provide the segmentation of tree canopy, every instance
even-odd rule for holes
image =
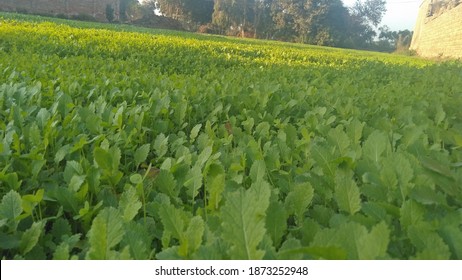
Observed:
[[[376,31],[386,10],[386,0],[359,0],[350,8],[345,7],[341,0],[149,0],[145,5],[155,3],[155,7],[162,15],[179,20],[197,30],[199,26],[207,26],[207,30],[218,34],[240,36],[298,42],[321,45],[356,48],[366,48],[372,44],[374,39],[377,35]]]

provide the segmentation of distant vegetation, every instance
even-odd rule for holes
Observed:
[[[391,31],[385,26],[379,26],[386,9],[386,0],[359,0],[350,8],[345,7],[341,0],[146,0],[142,1],[132,0],[119,0],[110,2],[98,8],[99,15],[96,19],[91,13],[95,11],[91,3],[87,3],[88,11],[75,11],[63,9],[67,14],[55,14],[56,17],[87,21],[106,20],[111,23],[122,23],[155,28],[162,28],[223,35],[291,42],[356,49],[372,50],[386,52],[407,52],[412,36],[411,31]],[[50,9],[49,13],[54,14]]]
[[[398,36],[393,34],[386,34],[377,42],[378,35],[376,31],[386,10],[386,0],[369,0],[357,1],[353,7],[347,9],[340,0],[219,0],[149,0],[143,2],[141,8],[151,10],[157,9],[165,16],[179,20],[191,29],[207,33],[277,40],[329,46],[386,51],[390,52],[397,49],[401,50],[409,47],[409,43]],[[382,31],[391,32],[385,25]]]

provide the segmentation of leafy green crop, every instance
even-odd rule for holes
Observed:
[[[462,67],[460,62],[437,63],[416,58],[325,48],[142,29],[2,14],[0,29],[0,249],[3,259],[462,259]]]

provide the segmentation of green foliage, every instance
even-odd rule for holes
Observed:
[[[121,196],[119,202],[119,206],[123,219],[127,222],[131,221],[137,214],[139,210],[142,206],[142,204],[139,199],[138,196],[137,192],[135,188],[131,186],[129,186],[124,192]]]
[[[12,190],[3,196],[0,206],[0,219],[3,225],[8,225],[11,230],[16,230],[17,224],[17,219],[23,211],[21,198],[20,194]]]
[[[385,257],[389,242],[389,234],[390,232],[386,224],[381,223],[373,227],[370,232],[363,226],[354,222],[349,222],[339,226],[338,228],[326,229],[319,232],[315,237],[313,243],[314,247],[338,248],[345,253],[349,259],[376,259]]]
[[[145,144],[135,150],[134,157],[135,163],[137,166],[139,165],[147,159],[150,149],[150,144]]]
[[[108,25],[58,21],[54,23],[42,18],[2,14],[0,29],[0,249],[3,259],[460,259],[462,255],[462,165],[461,64],[456,62],[437,63],[413,58],[271,42],[232,39]]]
[[[335,182],[335,187],[334,196],[340,210],[344,211],[352,215],[360,211],[361,207],[360,191],[358,187],[354,181],[351,177],[351,175],[344,171],[338,170],[336,175]]]
[[[24,232],[21,238],[20,244],[20,248],[19,249],[21,254],[26,254],[34,248],[38,241],[41,234],[43,230],[43,223],[41,222],[35,222],[37,223],[33,223],[31,227]]]
[[[116,259],[118,254],[112,249],[119,244],[122,239],[124,234],[123,225],[120,213],[116,208],[104,208],[93,220],[91,228],[88,233],[88,239],[90,247],[86,257],[88,259],[95,259],[99,260],[110,259]]]
[[[258,245],[262,240],[265,233],[265,213],[268,206],[269,194],[270,193],[269,186],[266,182],[262,181],[259,183],[263,186],[259,187],[255,185],[246,191],[241,190],[231,193],[226,197],[227,201],[223,207],[221,212],[223,233],[223,239],[231,245],[228,254],[234,259],[263,259],[264,251],[258,249]],[[262,188],[262,190],[257,190],[257,188]]]
[[[114,8],[111,6],[113,5],[107,4],[105,10],[106,19],[110,22],[113,22],[114,18]]]
[[[314,194],[314,190],[310,183],[302,183],[294,186],[294,188],[288,193],[286,198],[284,202],[285,210],[290,214],[294,214],[302,222],[304,218],[304,214],[312,200]]]

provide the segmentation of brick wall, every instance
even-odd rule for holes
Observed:
[[[449,57],[462,58],[462,1],[456,6],[457,1],[451,0],[445,3],[453,1],[451,5],[438,11],[430,7],[432,3],[434,8],[438,1],[425,0],[420,7],[419,13],[410,49],[415,51],[420,55],[426,57]]]
[[[118,19],[118,0],[0,0],[0,10],[15,12],[23,12],[39,14],[47,14],[54,15],[63,14],[68,16],[83,15],[89,15],[100,21],[107,21],[106,16],[106,5],[112,5],[115,12],[115,18]]]

